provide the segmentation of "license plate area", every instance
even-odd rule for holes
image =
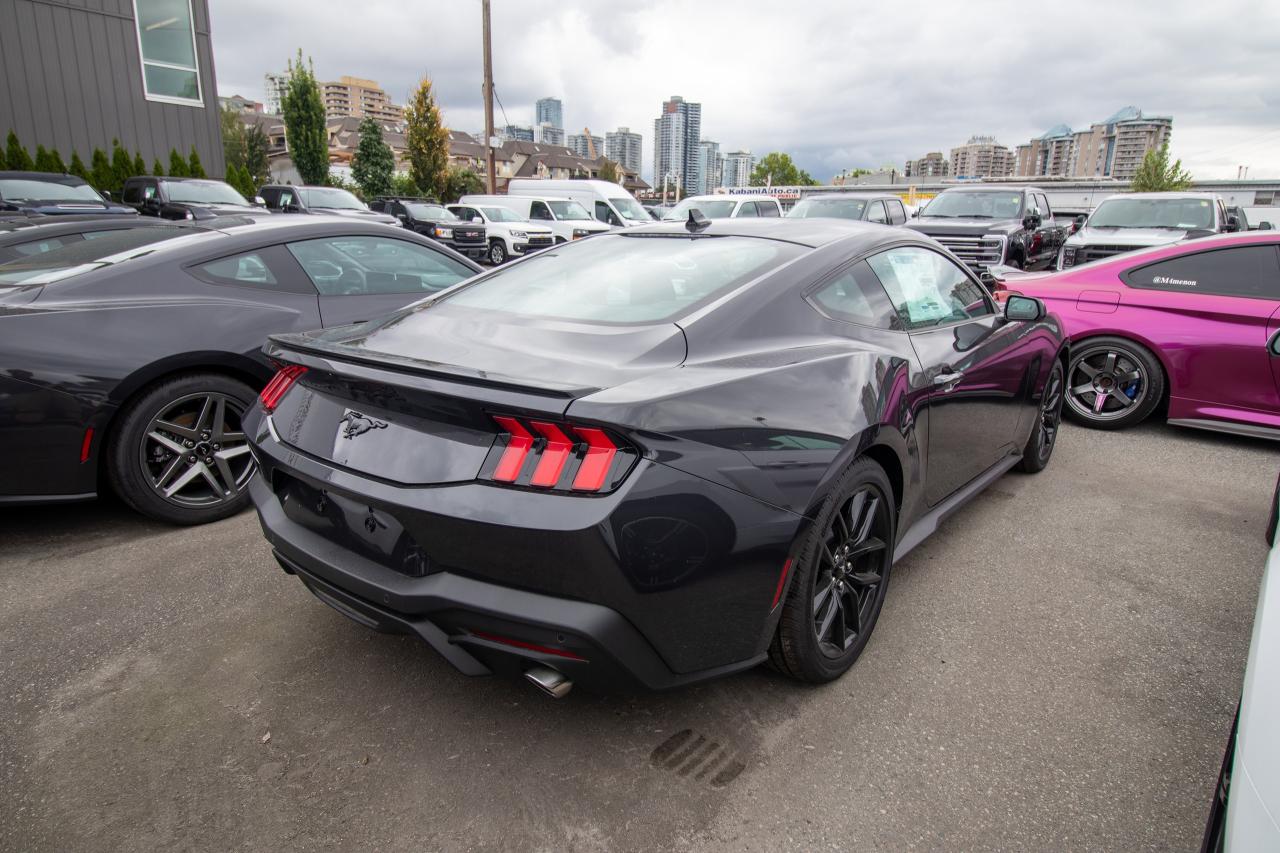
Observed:
[[[320,488],[277,471],[273,480],[273,487],[286,515],[290,520],[343,547],[400,574],[412,577],[422,577],[435,570],[426,553],[393,512],[381,506],[325,488]]]

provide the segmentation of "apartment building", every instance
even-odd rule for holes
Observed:
[[[951,149],[950,156],[952,174],[958,178],[978,178],[1011,176],[1014,172],[1015,162],[1014,154],[1006,147],[999,144],[992,136],[973,136],[963,145]]]
[[[565,146],[573,152],[578,158],[596,158],[602,156],[605,150],[605,141],[601,136],[582,134],[567,134]]]
[[[703,194],[710,194],[721,185],[724,157],[720,152],[719,143],[705,139],[699,141],[699,158],[702,175],[702,184],[699,192]]]
[[[945,177],[950,175],[950,161],[945,158],[941,152],[930,152],[918,159],[906,161],[904,169],[904,176],[910,178]]]
[[[661,115],[654,121],[654,182],[659,185],[665,177],[670,176],[681,186],[685,193],[691,195],[700,193],[703,185],[699,147],[701,124],[701,103],[686,102],[681,96],[673,95],[663,105]]]
[[[1018,146],[1016,174],[1020,176],[1058,176],[1131,180],[1148,152],[1159,148],[1170,140],[1172,128],[1172,116],[1147,116],[1137,107],[1127,106],[1100,122],[1092,124],[1088,130],[1073,131],[1065,125],[1059,125],[1025,144]]]
[[[612,161],[618,163],[626,170],[638,175],[641,168],[643,142],[641,134],[632,132],[626,127],[619,127],[616,131],[605,133],[605,156]]]
[[[755,165],[755,158],[749,150],[741,150],[725,154],[720,185],[727,188],[748,186],[750,182],[750,177]]]
[[[368,116],[384,122],[398,124],[403,122],[403,107],[394,104],[385,91],[375,81],[343,75],[337,81],[319,82],[319,86],[327,118],[331,119],[347,117],[362,118]]]

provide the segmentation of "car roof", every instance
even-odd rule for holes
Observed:
[[[942,192],[965,192],[1002,190],[1017,191],[1029,190],[1044,193],[1043,189],[1037,186],[1028,184],[970,184],[966,185],[948,187]]]
[[[89,185],[87,181],[75,175],[33,171],[0,171],[0,179],[21,180],[31,180],[49,183],[56,183],[71,186]]]
[[[1127,193],[1119,193],[1108,196],[1104,201],[1119,198],[1146,200],[1157,199],[1189,199],[1212,200],[1217,198],[1217,194],[1210,192],[1182,191],[1169,191],[1165,192]]]
[[[799,200],[818,199],[841,199],[845,198],[862,199],[894,199],[901,200],[901,197],[893,193],[885,192],[859,191],[852,192],[830,192],[810,194],[805,195]]]
[[[749,218],[709,219],[709,224],[696,233],[700,235],[719,236],[737,236],[779,240],[815,248],[853,237],[861,237],[870,245],[887,240],[917,242],[923,245],[934,245],[932,239],[908,229],[891,228],[881,224],[837,219],[815,218]],[[615,232],[619,236],[690,236],[683,220],[666,220]]]
[[[750,200],[776,200],[775,197],[764,193],[753,194],[749,193],[739,194],[734,194],[723,193],[719,194],[707,194],[687,197],[681,200],[683,202],[695,201],[718,200],[741,201]]]

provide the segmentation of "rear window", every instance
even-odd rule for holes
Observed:
[[[639,324],[669,321],[701,303],[725,293],[800,255],[805,249],[790,243],[743,237],[636,237],[618,235],[565,244],[495,272],[445,298],[449,305],[571,320],[621,324]]]

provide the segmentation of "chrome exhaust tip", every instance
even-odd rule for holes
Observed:
[[[573,682],[555,669],[542,665],[530,667],[524,674],[527,680],[547,695],[555,699],[560,699],[566,696],[572,688]]]

